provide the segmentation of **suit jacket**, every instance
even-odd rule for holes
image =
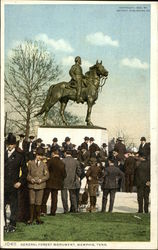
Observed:
[[[148,158],[150,157],[150,144],[149,143],[145,143],[145,144],[143,147],[142,144],[140,144],[138,153],[139,153],[140,156],[144,156]]]
[[[9,152],[5,151],[4,162],[5,160],[4,169],[4,187],[5,191],[10,191],[15,190],[14,185],[15,183],[19,182],[23,185],[25,185],[26,181],[27,172],[27,168],[25,160],[23,154],[20,153],[15,150],[9,158],[8,157],[8,153]]]
[[[66,178],[66,173],[65,166],[62,160],[58,157],[52,157],[48,162],[49,178],[47,181],[46,187],[51,189],[55,189],[60,190],[63,188],[64,179]]]
[[[105,189],[115,189],[119,188],[118,181],[121,177],[122,181],[122,187],[124,190],[124,183],[125,181],[124,174],[117,166],[116,168],[113,164],[113,166],[108,166],[110,167],[105,168],[105,171],[103,181],[102,188]]]
[[[65,179],[64,180],[64,188],[70,189],[74,189],[79,188],[79,184],[78,175],[79,177],[82,173],[82,172],[79,162],[75,159],[71,157],[73,156],[67,156],[67,157],[63,159],[63,163],[64,162],[67,175]]]
[[[27,178],[28,184],[28,188],[35,189],[44,189],[46,186],[46,181],[48,180],[49,176],[48,168],[46,164],[45,163],[41,161],[38,167],[34,160],[28,162],[28,173]],[[35,179],[36,183],[32,184],[31,181],[33,179]],[[43,181],[39,184],[36,182],[40,179]]]

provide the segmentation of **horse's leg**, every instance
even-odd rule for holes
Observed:
[[[48,112],[47,110],[44,114],[43,120],[43,124],[44,126],[48,124],[47,123]]]
[[[63,123],[66,125],[68,125],[68,124],[65,117],[64,112],[67,105],[68,101],[62,102],[64,101],[60,101],[61,104],[60,109],[60,114],[62,118]]]
[[[43,118],[43,124],[46,125],[47,125],[47,119],[49,111],[57,102],[59,100],[56,100],[52,103],[47,105],[47,108],[46,106]]]
[[[88,105],[87,112],[86,120],[84,121],[86,121],[88,126],[93,126],[93,123],[91,121],[91,114],[93,103],[92,102],[88,102],[87,105]]]

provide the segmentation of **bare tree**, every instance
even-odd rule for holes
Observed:
[[[14,49],[12,49],[10,57],[6,65],[5,70],[5,96],[7,108],[9,106],[11,113],[10,117],[7,119],[12,123],[14,123],[17,128],[25,133],[27,139],[29,135],[31,122],[34,122],[34,115],[40,108],[43,102],[46,95],[47,90],[52,82],[57,79],[60,73],[59,66],[55,62],[54,56],[47,51],[43,43],[35,41],[26,41],[20,44]]]

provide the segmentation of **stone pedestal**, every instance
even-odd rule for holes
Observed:
[[[106,143],[108,146],[108,135],[107,130],[106,128],[96,127],[77,126],[65,127],[57,127],[53,126],[55,127],[39,127],[38,130],[38,138],[41,138],[45,144],[52,144],[52,139],[55,137],[59,138],[58,139],[58,143],[60,146],[67,136],[71,138],[71,142],[77,146],[78,147],[84,141],[84,137],[86,136],[90,137],[94,137],[95,141],[95,143],[97,143],[100,148],[102,144],[102,143]]]

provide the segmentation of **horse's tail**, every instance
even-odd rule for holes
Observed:
[[[48,107],[51,101],[52,93],[52,91],[55,86],[56,85],[51,85],[49,89],[44,103],[40,111],[36,114],[35,115],[36,118],[37,116],[41,115],[47,111],[47,107]]]

